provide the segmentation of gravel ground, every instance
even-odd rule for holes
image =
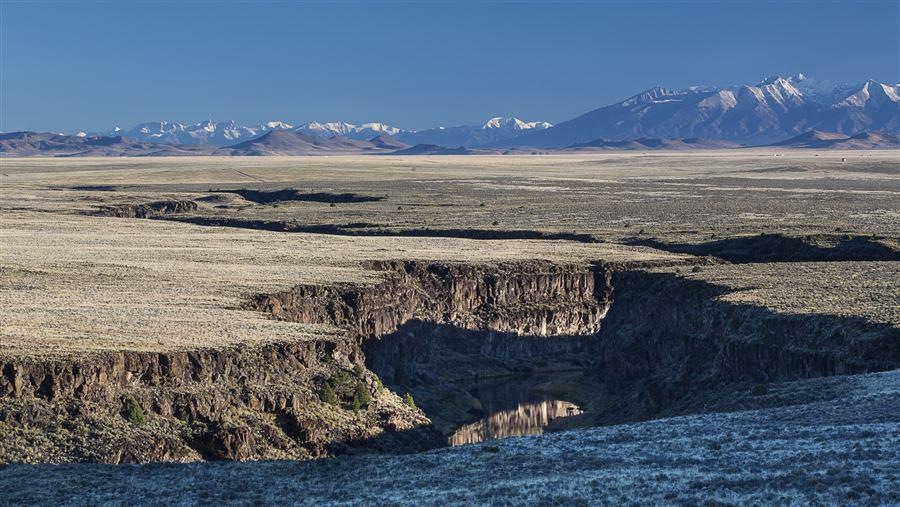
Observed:
[[[128,466],[86,465],[12,465],[0,471],[0,504],[104,505],[110,504],[190,505],[195,504],[445,504],[579,504],[821,504],[898,505],[900,496],[900,371],[849,377],[840,389],[834,389],[835,378],[797,382],[799,388],[814,390],[818,381],[837,397],[799,405],[739,412],[708,414],[518,438],[407,455],[365,455],[306,462],[159,464]]]

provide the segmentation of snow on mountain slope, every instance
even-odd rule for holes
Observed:
[[[354,139],[361,140],[367,140],[382,134],[386,134],[391,136],[395,136],[404,131],[398,128],[382,123],[374,122],[357,125],[341,121],[330,122],[322,123],[314,121],[299,125],[294,131],[308,135],[329,137],[338,136],[343,136]]]
[[[833,106],[837,108],[842,107],[858,107],[863,108],[869,105],[870,100],[882,103],[890,102],[895,103],[900,102],[900,86],[895,86],[879,83],[873,80],[868,80],[860,89],[848,96],[843,100]]]
[[[514,117],[494,117],[487,121],[481,128],[484,129],[497,129],[524,130],[539,130],[552,127],[552,124],[548,122],[538,121],[526,122]]]
[[[778,141],[814,129],[852,135],[865,131],[897,132],[900,128],[900,88],[871,80],[857,87],[815,80],[799,73],[795,76],[772,76],[757,84],[720,88],[693,87],[679,91],[656,86],[617,103],[597,109],[543,131],[523,132],[520,136],[490,144],[489,147],[527,147],[558,148],[599,139],[626,140],[644,137],[717,139],[754,144]]]

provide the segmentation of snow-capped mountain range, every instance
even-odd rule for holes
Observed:
[[[209,144],[216,146],[227,146],[260,136],[272,130],[289,130],[295,128],[291,125],[280,121],[273,121],[253,126],[240,125],[233,121],[222,122],[208,120],[192,124],[165,121],[141,123],[126,131],[118,127],[100,135],[121,136],[141,142],[152,142],[174,145]]]
[[[491,144],[492,147],[520,147],[527,146],[551,148],[566,147],[599,139],[624,140],[643,138],[695,138],[733,141],[748,144],[761,144],[782,140],[814,129],[848,135],[867,131],[886,132],[900,132],[900,85],[879,83],[873,80],[854,86],[815,80],[799,74],[795,76],[773,76],[757,84],[724,88],[694,87],[682,90],[673,90],[657,86],[614,104],[597,109],[543,131],[526,133],[513,139]]]
[[[697,138],[755,144],[775,142],[815,129],[851,136],[866,131],[900,133],[900,85],[882,83],[872,80],[856,85],[818,80],[799,74],[793,76],[773,76],[753,85],[722,87],[694,87],[678,90],[657,86],[616,103],[597,109],[556,125],[543,121],[526,121],[513,117],[494,117],[481,124],[415,130],[405,129],[377,122],[354,124],[341,121],[292,124],[277,120],[250,126],[230,121],[221,122],[209,120],[192,124],[164,121],[140,124],[128,130],[117,128],[99,135],[119,135],[136,141],[180,145],[207,144],[220,147],[232,145],[259,137],[271,131],[284,130],[319,137],[342,137],[366,141],[386,134],[407,145],[426,144],[451,147],[487,147],[492,148],[525,147],[561,148],[602,139],[615,141],[642,138]]]
[[[296,126],[282,121],[273,121],[252,126],[242,126],[233,121],[221,122],[210,120],[192,124],[166,121],[142,123],[128,130],[117,127],[107,132],[92,135],[121,136],[138,141],[177,145],[206,144],[217,146],[228,146],[252,139],[274,130],[286,130],[313,136],[326,137],[341,136],[358,140],[369,140],[384,134],[395,137],[400,141],[410,144],[422,143],[458,146],[483,144],[512,138],[526,131],[550,128],[552,124],[541,121],[528,122],[512,117],[493,117],[482,125],[449,127],[441,127],[420,131],[402,129],[378,122],[365,123],[358,125],[341,121],[327,122],[308,122]]]
[[[406,131],[383,123],[373,122],[356,125],[341,121],[323,123],[313,122],[305,123],[293,130],[297,132],[309,135],[331,137],[336,136],[341,136],[358,139],[369,139],[384,134],[395,136]]]

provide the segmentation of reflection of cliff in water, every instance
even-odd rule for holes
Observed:
[[[481,385],[469,391],[481,404],[484,415],[481,419],[458,429],[448,439],[449,445],[459,445],[475,443],[487,440],[542,433],[551,422],[557,418],[581,414],[581,410],[573,403],[541,394],[534,389],[540,383],[536,378],[508,380],[496,385]]]

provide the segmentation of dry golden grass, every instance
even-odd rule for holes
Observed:
[[[682,276],[704,281],[728,288],[731,292],[721,297],[725,301],[766,307],[777,312],[799,314],[826,314],[850,317],[861,317],[871,321],[889,324],[900,328],[900,262],[792,262],[786,263],[743,264],[723,264],[703,267],[699,273],[679,268]],[[672,271],[662,267],[656,271]]]
[[[486,241],[428,238],[356,238],[197,226],[152,220],[109,218],[4,210],[0,219],[0,355],[50,356],[102,350],[165,350],[210,347],[327,336],[334,329],[269,320],[261,313],[240,309],[252,295],[285,289],[297,284],[373,283],[379,274],[362,270],[358,265],[360,260],[387,259],[411,259],[480,262],[538,259],[579,262],[601,259],[611,261],[667,259],[675,256],[651,250],[612,245],[541,241]]]

